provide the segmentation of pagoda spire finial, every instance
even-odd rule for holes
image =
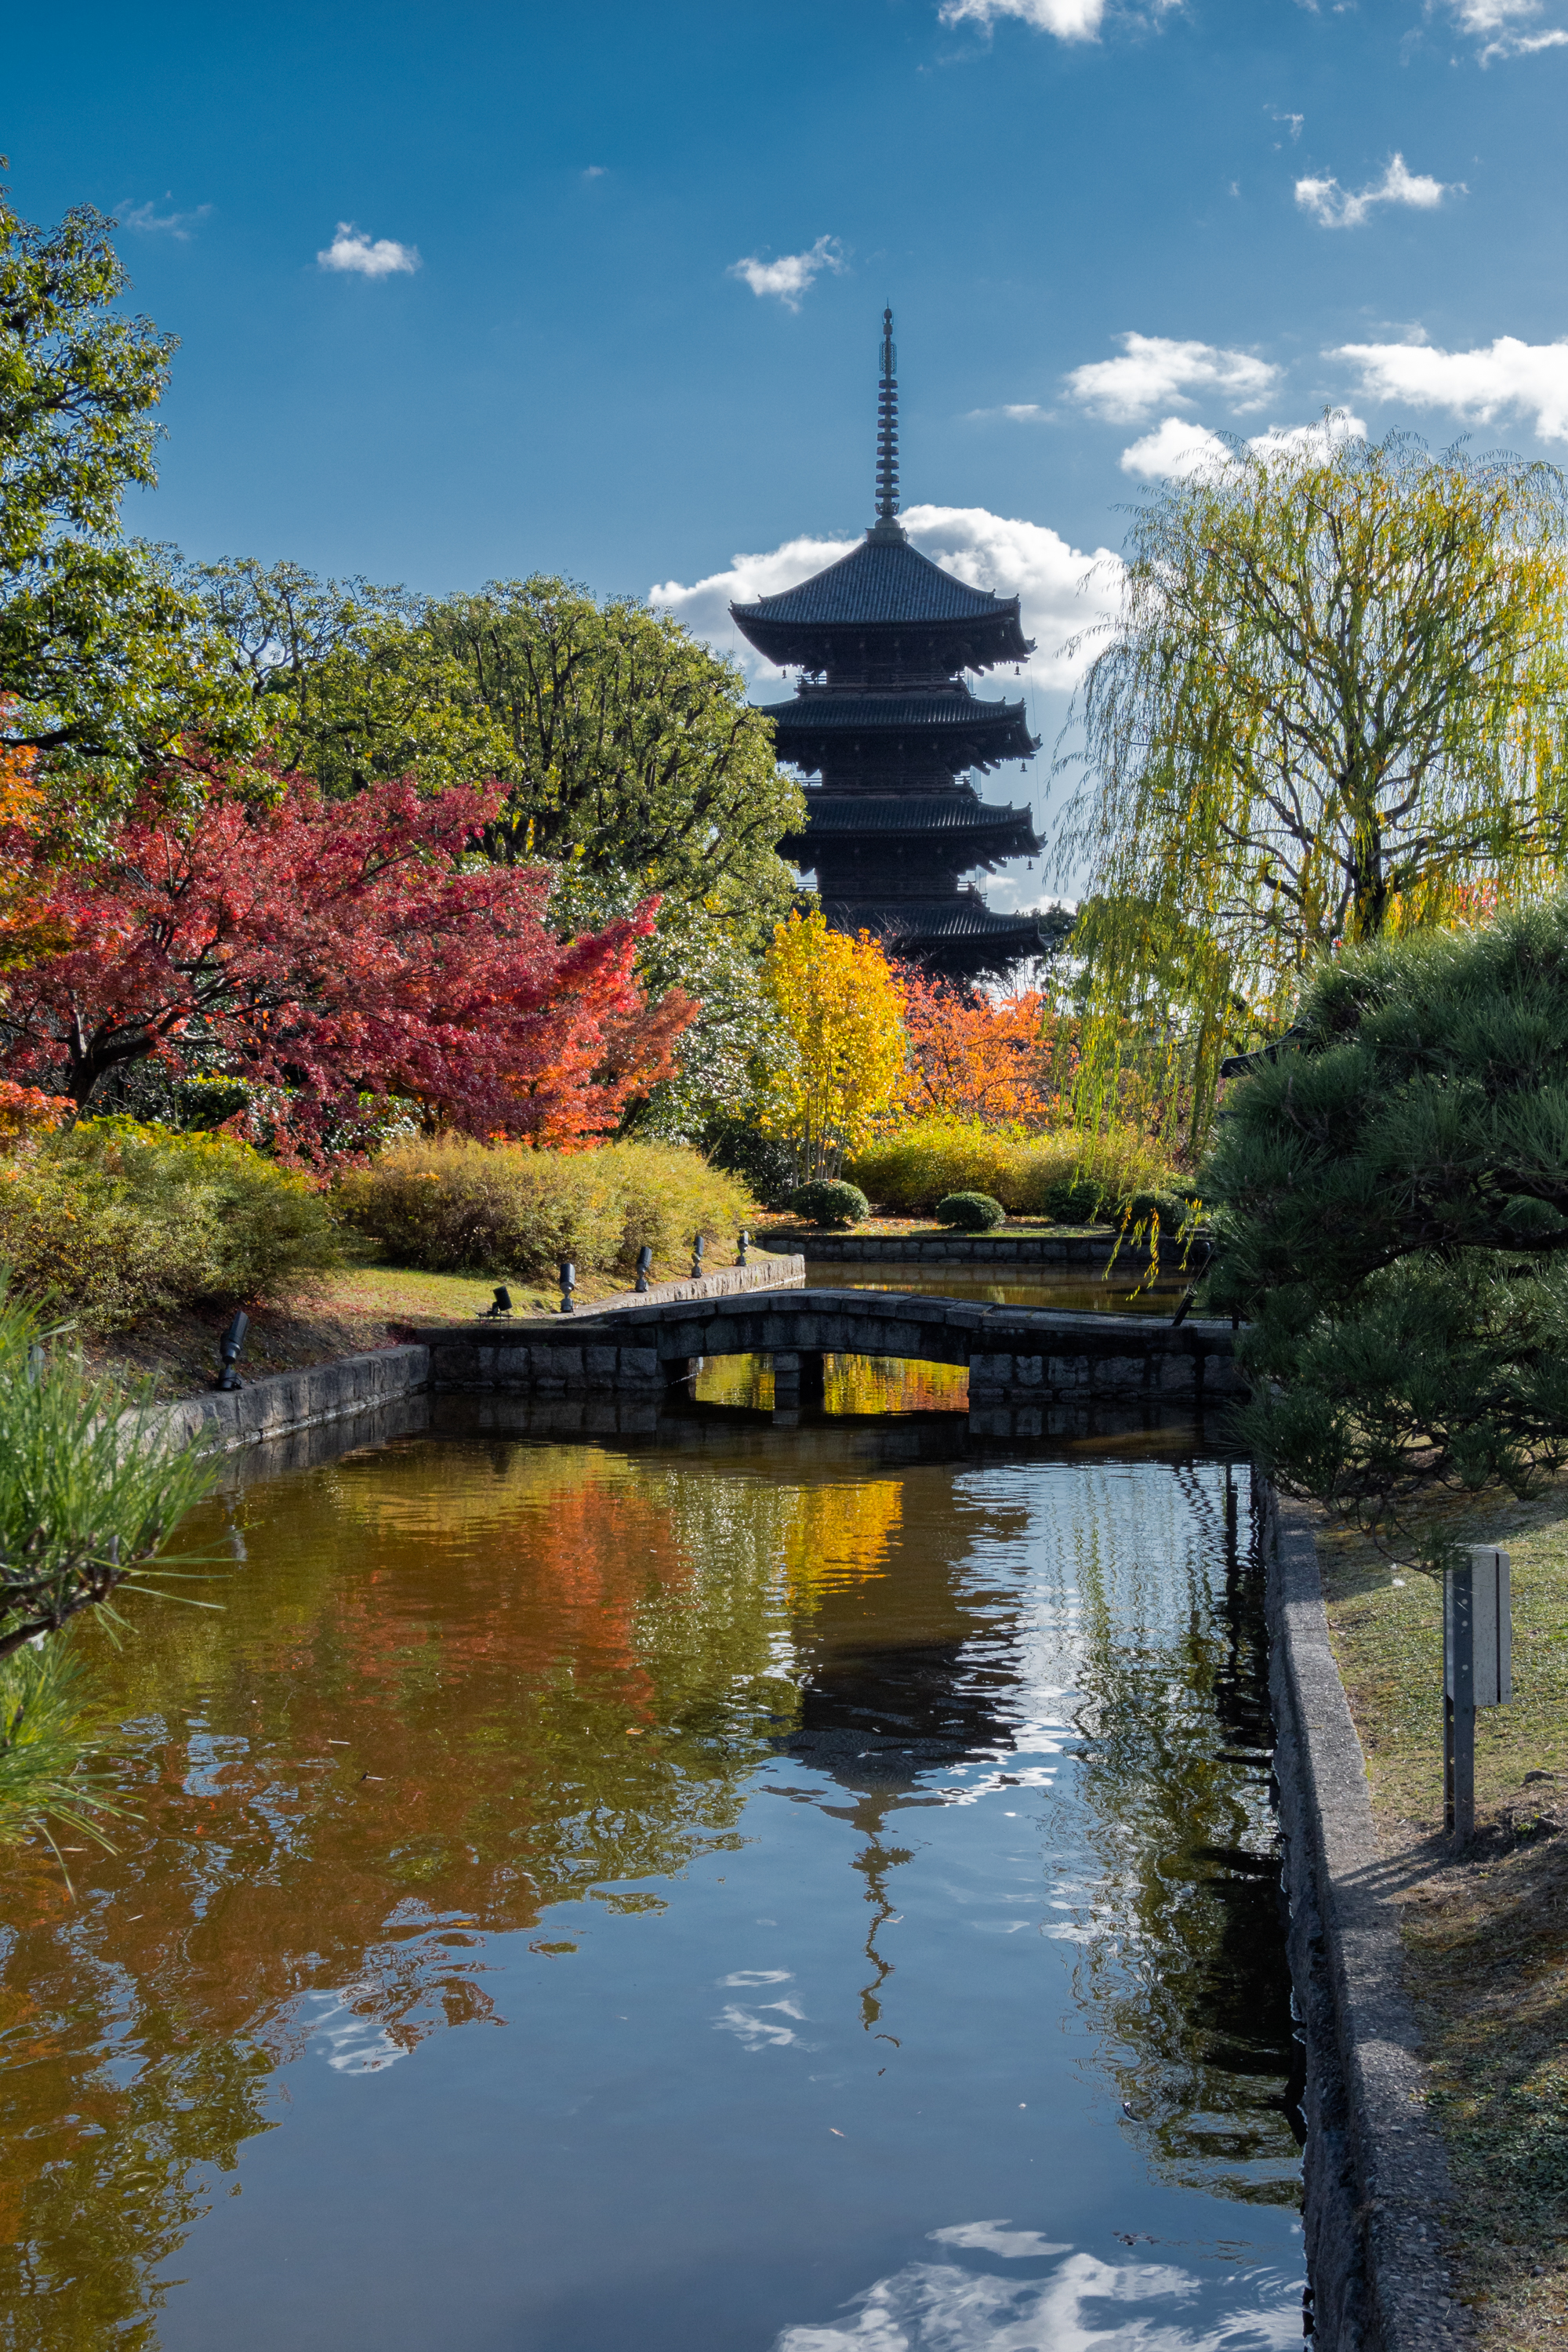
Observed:
[[[892,337],[892,311],[885,307],[879,357],[879,373],[877,479],[877,521],[868,536],[874,540],[903,540],[906,536],[897,519],[899,505],[898,411],[897,354]]]

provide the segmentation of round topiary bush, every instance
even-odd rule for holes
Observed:
[[[977,1192],[958,1192],[946,1196],[939,1202],[936,1211],[937,1221],[952,1228],[976,1233],[990,1231],[1005,1221],[1006,1213],[1000,1202],[988,1194]]]
[[[843,1229],[865,1220],[869,1212],[868,1197],[857,1186],[841,1181],[817,1180],[797,1188],[789,1197],[789,1211],[824,1228]]]
[[[1042,1194],[1042,1205],[1050,1220],[1066,1224],[1090,1224],[1115,1222],[1115,1203],[1107,1197],[1103,1188],[1089,1179],[1074,1175],[1047,1186]]]

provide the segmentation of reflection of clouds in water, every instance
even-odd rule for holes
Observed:
[[[1007,2259],[1041,2259],[1070,2252],[1070,2244],[1048,2241],[1039,2231],[1013,2230],[1005,2220],[992,2220],[942,2229],[929,2233],[931,2242],[969,2250],[990,2252]]]
[[[334,2072],[354,2074],[376,2073],[411,2054],[411,2047],[398,2043],[374,2018],[359,2014],[349,2008],[350,1994],[323,1991],[306,1996],[311,2001],[323,2005],[310,2028],[309,2046],[319,2047]]]
[[[1006,1773],[997,1770],[966,1786],[958,1781],[938,1788],[934,1792],[946,1805],[973,1805],[984,1796],[1023,1788],[1053,1788],[1058,1768],[1020,1765]],[[969,1768],[958,1767],[960,1774]]]
[[[912,2264],[858,2296],[841,2324],[788,2328],[775,2340],[774,2352],[1277,2352],[1301,2340],[1300,2283],[1266,2270],[1209,2283],[1171,2264],[1108,2263],[1077,2252],[1044,2279],[1010,2278],[933,2263]],[[1037,2237],[984,2222],[931,2233],[939,2241],[1007,2254],[1014,2241]],[[1190,2306],[1196,2299],[1209,2307],[1200,2315],[1166,2315],[1172,2304]]]
[[[804,2022],[805,2013],[792,1998],[786,1997],[773,2002],[758,2004],[752,2009],[728,2003],[714,2021],[714,2030],[733,2032],[749,2050],[786,2046],[800,2041],[792,2026],[774,2021],[781,2017]],[[721,1988],[752,1988],[788,1982],[794,1972],[784,1969],[733,1971],[717,1980]]]
[[[788,2045],[800,2040],[792,2027],[772,2021],[775,2014],[803,2022],[805,2014],[791,1998],[748,2010],[734,2004],[727,2005],[715,2021],[715,2030],[731,2032],[750,2049]]]

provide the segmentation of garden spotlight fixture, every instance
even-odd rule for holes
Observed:
[[[559,1280],[561,1294],[560,1312],[564,1315],[573,1313],[574,1309],[573,1296],[576,1281],[574,1263],[564,1259],[559,1262]]]
[[[635,1288],[637,1294],[646,1293],[649,1287],[649,1276],[653,1262],[653,1253],[650,1245],[645,1244],[639,1249],[637,1261],[637,1276]]]
[[[220,1393],[239,1391],[243,1384],[237,1370],[237,1360],[242,1349],[248,1327],[248,1318],[243,1310],[237,1310],[219,1344],[220,1372],[216,1385]]]

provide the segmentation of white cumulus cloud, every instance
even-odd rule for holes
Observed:
[[[1481,42],[1480,57],[1483,65],[1495,58],[1528,56],[1568,45],[1568,29],[1539,26],[1542,0],[1453,0],[1454,13],[1461,29]]]
[[[1149,478],[1177,478],[1225,464],[1230,455],[1226,446],[1217,434],[1187,419],[1169,415],[1152,431],[1124,449],[1119,461],[1122,471]]]
[[[1066,380],[1071,396],[1109,422],[1137,423],[1163,404],[1188,405],[1190,389],[1218,393],[1238,413],[1260,406],[1279,377],[1279,368],[1247,352],[1210,346],[1202,341],[1128,333],[1120,336],[1121,357],[1082,365],[1069,373]]]
[[[160,215],[155,199],[134,205],[126,197],[115,208],[116,216],[121,226],[137,232],[167,235],[181,242],[189,241],[193,229],[208,217],[213,208],[210,204],[204,204],[187,212],[174,210]],[[171,191],[166,193],[164,202],[172,202]]]
[[[325,270],[362,275],[373,278],[416,271],[422,265],[417,248],[388,238],[374,240],[350,222],[339,222],[331,245],[317,253],[318,265]]]
[[[988,29],[998,17],[1015,17],[1066,41],[1097,39],[1105,11],[1106,0],[944,0],[939,15],[942,23],[950,26],[964,21],[974,21]]]
[[[1464,184],[1446,184],[1429,175],[1410,173],[1401,153],[1395,152],[1385,168],[1382,180],[1358,192],[1344,191],[1336,178],[1304,177],[1296,181],[1296,203],[1324,226],[1333,229],[1362,226],[1376,206],[1392,204],[1426,211],[1438,206],[1446,194],[1465,193]]]
[[[973,508],[927,506],[912,506],[900,518],[913,543],[926,555],[972,585],[1005,596],[1019,594],[1024,632],[1037,642],[1024,675],[1043,690],[1070,690],[1087,656],[1068,652],[1069,641],[1116,606],[1120,561],[1102,547],[1090,555],[1076,549],[1050,527]],[[649,602],[668,611],[721,652],[734,654],[759,695],[785,690],[789,677],[766,663],[738,635],[728,612],[731,602],[751,603],[795,584],[851,551],[858,538],[837,540],[801,537],[766,553],[735,556],[730,568],[687,585],[672,579],[649,589]]]
[[[765,261],[752,255],[731,265],[728,274],[745,282],[757,297],[776,296],[791,310],[798,310],[802,298],[824,268],[839,273],[847,267],[840,240],[825,234],[806,251]]]
[[[1488,423],[1510,414],[1529,418],[1543,440],[1568,440],[1568,339],[1534,345],[1504,335],[1485,348],[1452,352],[1426,343],[1355,344],[1340,347],[1330,355],[1350,361],[1359,368],[1361,390],[1371,396],[1423,408],[1445,409],[1463,420]]]
[[[1150,478],[1180,479],[1195,473],[1219,470],[1231,462],[1231,447],[1218,434],[1190,420],[1173,416],[1123,451],[1120,462],[1122,471]],[[1365,420],[1338,410],[1323,419],[1290,427],[1273,426],[1247,440],[1246,446],[1262,458],[1320,457],[1346,439],[1366,436]]]
[[[939,12],[941,23],[951,26],[969,20],[988,32],[998,18],[1012,17],[1067,42],[1097,40],[1109,10],[1109,0],[943,0]],[[1144,5],[1127,11],[1143,21],[1163,16],[1167,11],[1183,4],[1183,0],[1144,0]]]

